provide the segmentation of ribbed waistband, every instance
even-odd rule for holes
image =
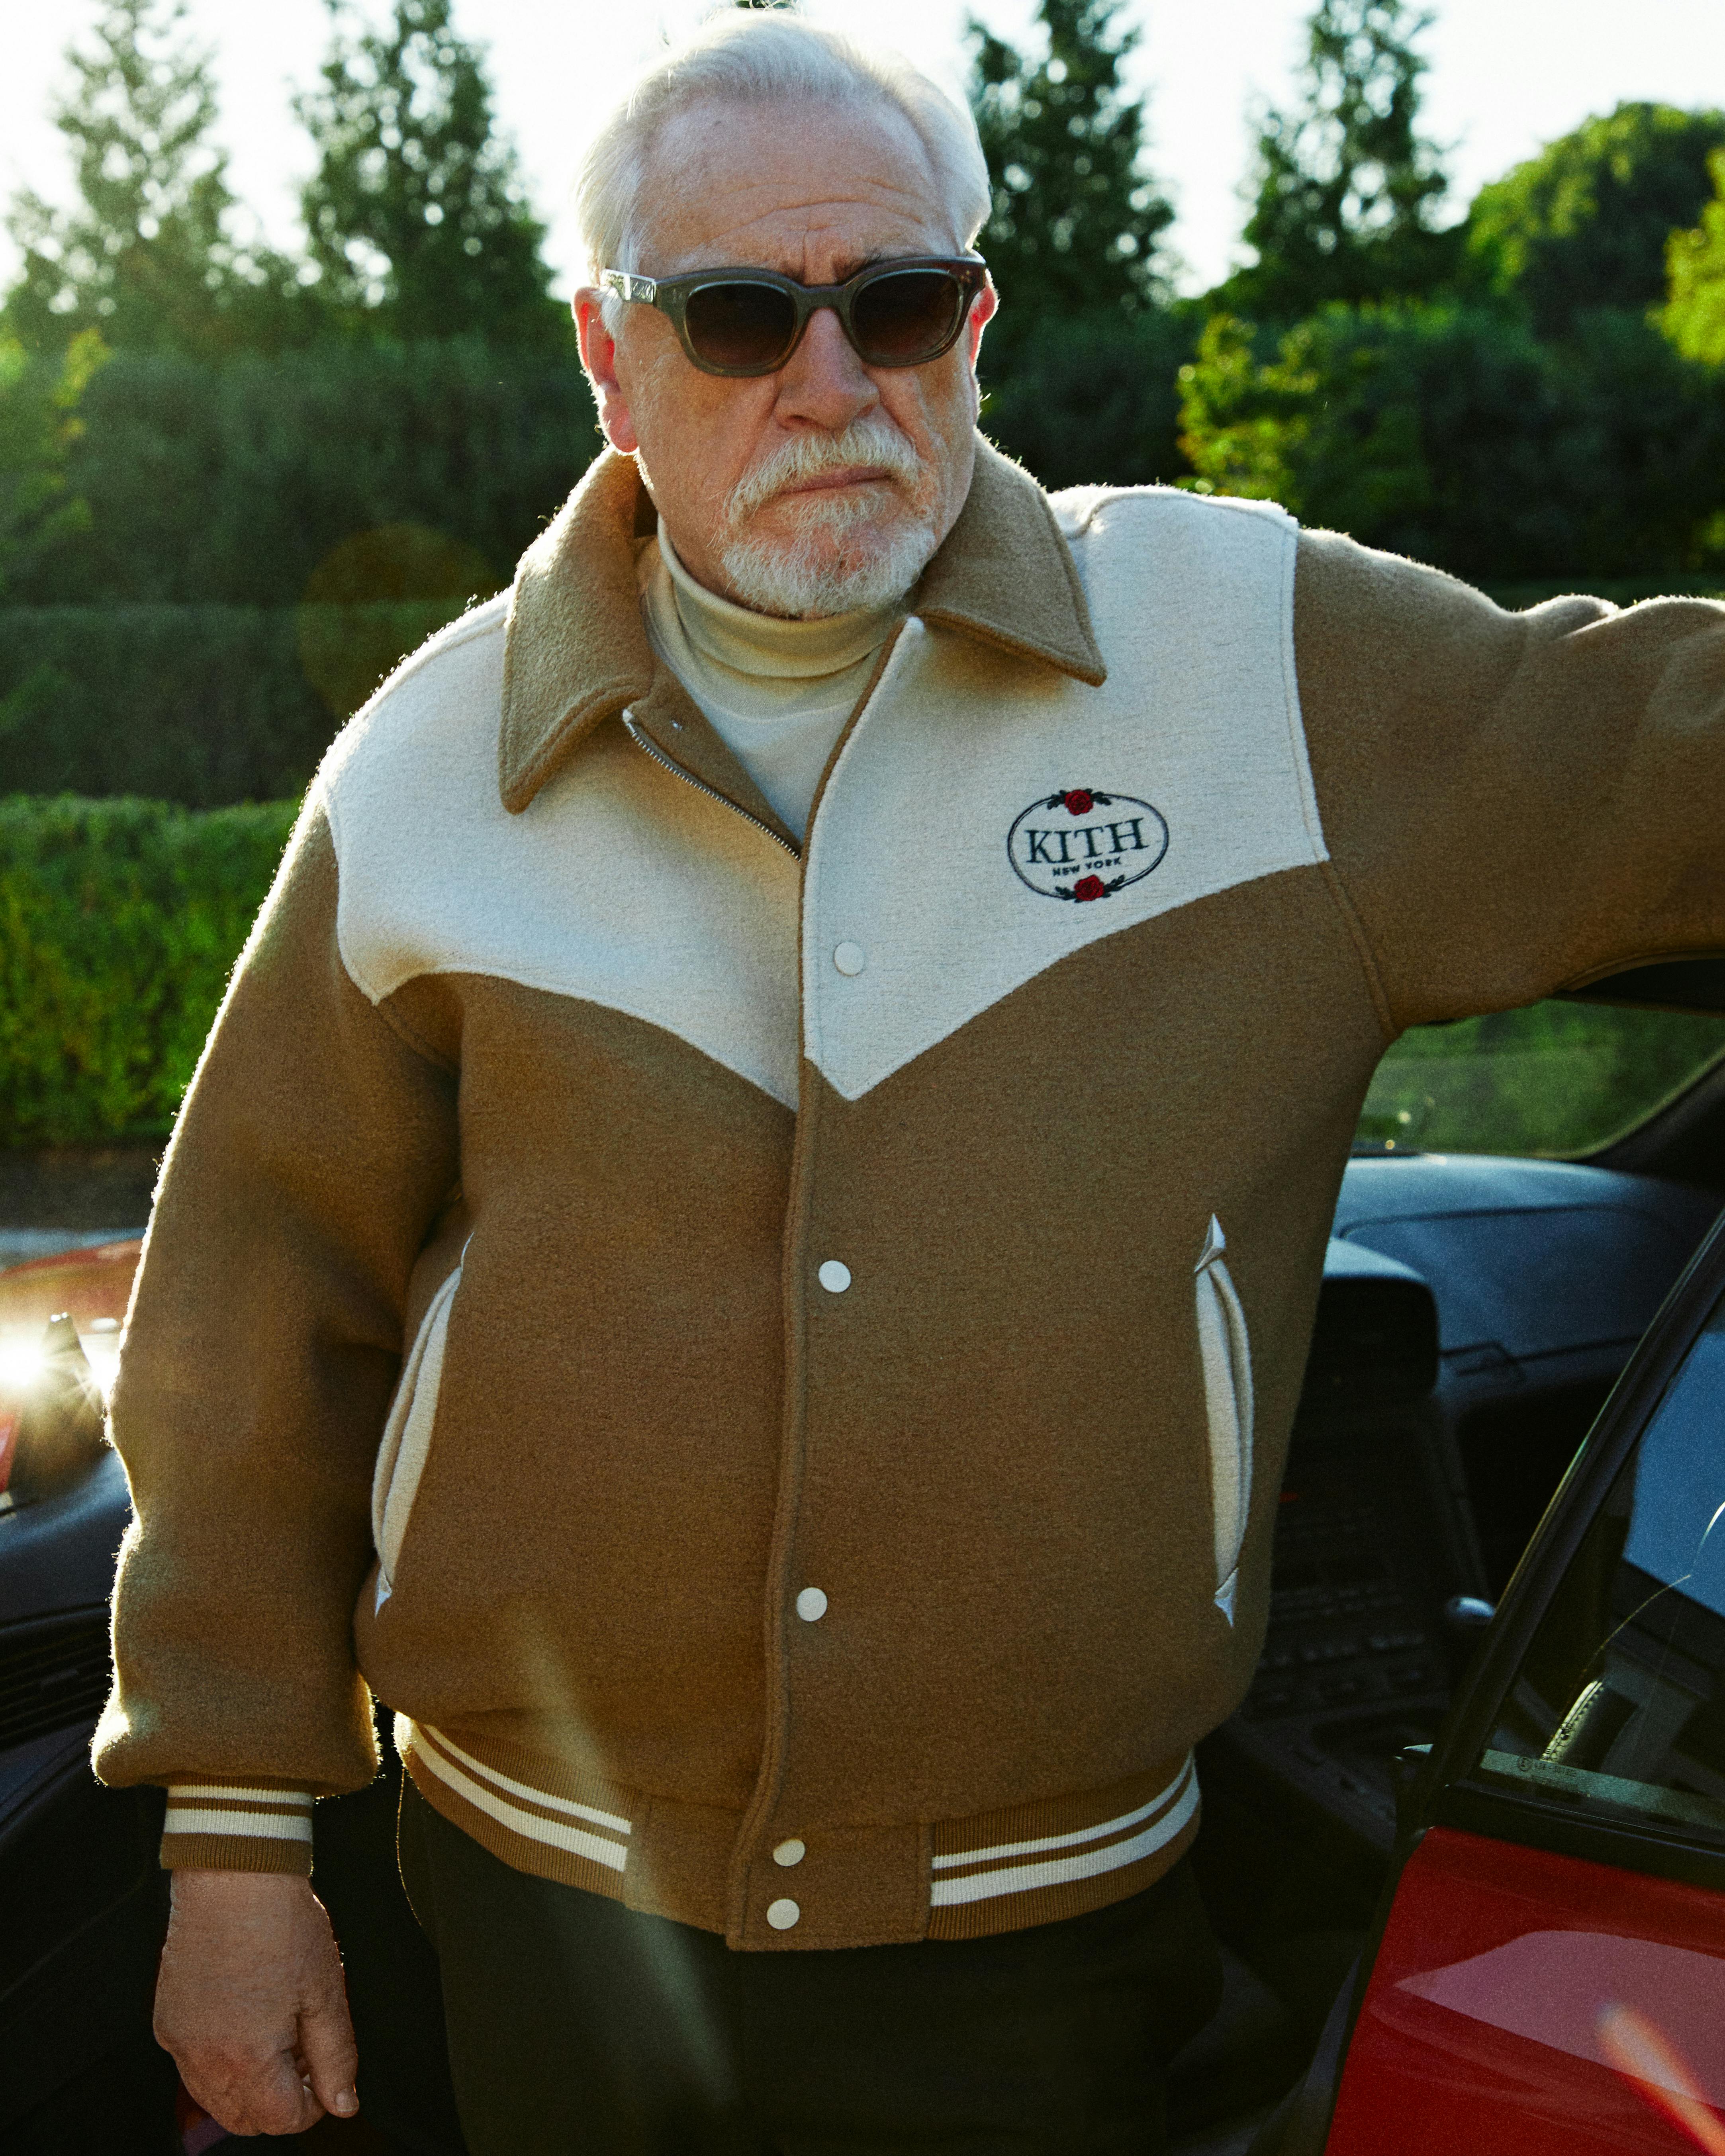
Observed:
[[[1195,1832],[1200,1799],[1191,1753],[1098,1789],[939,1822],[833,1825],[796,1820],[793,1835],[770,1828],[759,1851],[739,1849],[744,1811],[667,1799],[567,1771],[556,1763],[397,1717],[396,1743],[420,1794],[444,1816],[516,1869],[612,1897],[640,1910],[726,1934],[738,1947],[824,1948],[984,1936],[1082,1913],[1147,1887],[1179,1858]],[[765,1927],[747,1913],[762,1908]]]

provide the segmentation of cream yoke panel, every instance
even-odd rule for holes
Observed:
[[[1089,943],[1235,885],[1327,858],[1298,709],[1291,636],[1296,526],[1279,509],[1152,490],[1055,498],[1110,674],[1100,689],[911,620],[829,778],[806,850],[803,964],[806,1052],[840,1094],[854,1100],[1050,966]],[[1115,796],[1113,804],[1073,813],[1053,801],[1065,793]]]
[[[799,867],[794,859],[741,816],[660,768],[616,726],[604,726],[521,814],[507,813],[499,798],[496,762],[506,597],[465,618],[394,677],[332,751],[323,779],[339,867],[338,942],[349,974],[374,1003],[420,974],[472,972],[602,1004],[660,1027],[790,1107],[798,1102],[797,948]]]

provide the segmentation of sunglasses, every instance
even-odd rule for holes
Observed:
[[[612,269],[601,272],[600,285],[628,301],[648,304],[669,316],[689,361],[704,372],[726,377],[756,377],[783,368],[798,347],[812,314],[823,308],[833,309],[850,343],[866,366],[886,368],[922,366],[942,357],[954,346],[988,278],[986,264],[977,257],[900,259],[871,265],[842,284],[813,286],[765,270],[724,268],[659,280]]]

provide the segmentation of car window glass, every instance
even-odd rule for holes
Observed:
[[[1388,1051],[1373,1077],[1355,1141],[1363,1150],[1476,1152],[1561,1156],[1589,1152],[1635,1127],[1725,1053],[1725,1017],[1552,1001],[1450,1024],[1412,1029]]]
[[[1725,1617],[1725,1329],[1710,1329],[1701,1336],[1662,1406],[1655,1428],[1639,1447],[1625,1563],[1721,1617]]]
[[[1725,1840],[1725,1301],[1722,1301],[1676,1374],[1583,1542],[1535,1637],[1476,1772],[1499,1787],[1507,1783],[1604,1815],[1637,1815]]]

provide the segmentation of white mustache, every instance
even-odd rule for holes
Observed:
[[[732,492],[726,507],[726,521],[733,530],[780,493],[835,471],[860,467],[875,468],[903,485],[914,501],[926,483],[922,460],[901,431],[877,418],[858,418],[837,435],[814,433],[793,437],[742,478]]]

